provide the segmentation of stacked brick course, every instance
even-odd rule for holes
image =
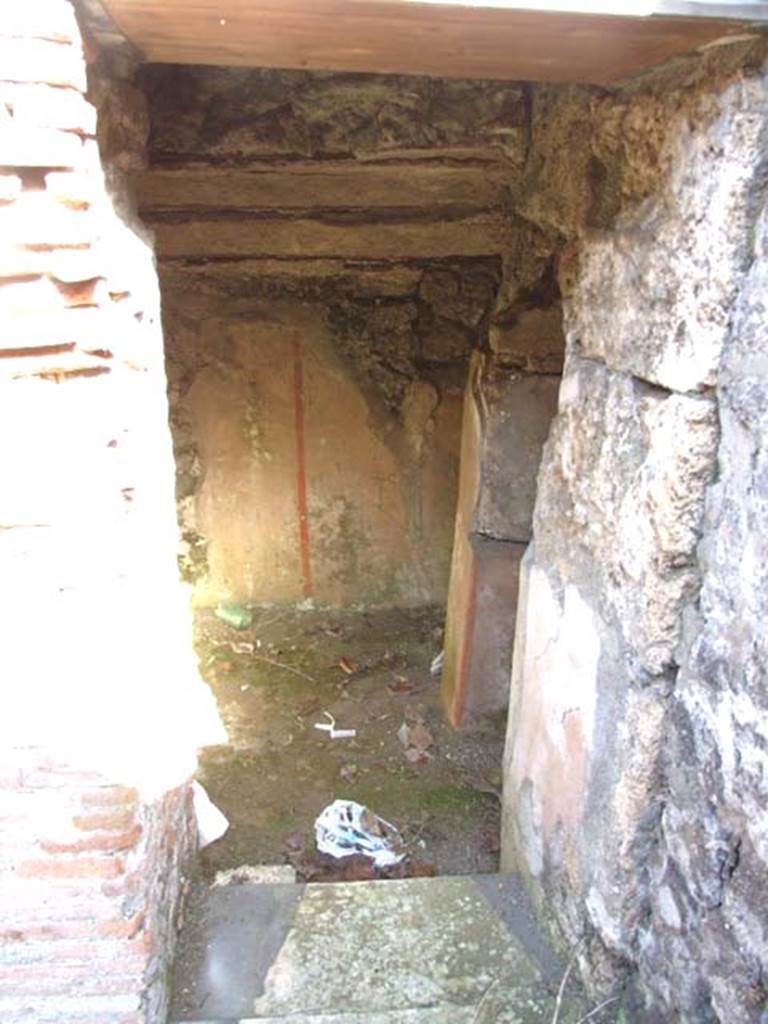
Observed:
[[[175,568],[175,515],[158,297],[151,247],[131,220],[126,190],[105,157],[123,169],[137,159],[142,138],[141,115],[128,117],[133,134],[113,115],[98,127],[112,152],[99,152],[96,107],[117,109],[131,86],[109,82],[105,62],[89,48],[90,80],[75,12],[68,0],[26,0],[0,8],[0,622],[0,1019],[5,1024],[142,1024],[164,1020],[166,970],[186,863],[195,848],[194,820],[187,783],[199,737],[188,730],[166,737],[176,709],[196,679]]]

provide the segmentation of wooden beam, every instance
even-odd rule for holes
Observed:
[[[310,217],[187,216],[169,221],[146,214],[143,219],[155,232],[157,254],[161,260],[171,258],[216,258],[221,259],[267,257],[290,258],[335,258],[365,260],[419,259],[467,256],[495,256],[507,250],[511,242],[502,219],[491,214],[479,214],[448,220],[405,220],[393,221],[357,220],[348,223]]]
[[[136,177],[137,197],[142,216],[159,211],[237,210],[400,209],[435,210],[460,205],[480,211],[500,206],[511,175],[494,165],[460,168],[438,166],[362,165],[347,161],[343,163],[290,164],[279,169],[241,170],[233,168],[197,167],[175,169],[153,168]]]
[[[158,62],[418,74],[447,77],[609,83],[743,29],[739,22],[698,17],[640,18],[389,0],[105,0],[105,5],[121,30],[142,52],[146,60]]]

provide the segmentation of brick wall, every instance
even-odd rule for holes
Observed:
[[[145,123],[140,95],[131,87],[126,60],[106,60],[90,45],[87,64],[75,15],[67,0],[29,0],[0,7],[0,685],[0,1021],[7,1022],[152,1022],[164,1020],[166,966],[184,868],[195,844],[188,784],[197,744],[214,736],[215,717],[192,660],[188,614],[175,569],[176,530],[158,290],[150,241],[135,221],[121,174],[141,160]]]
[[[0,1016],[3,1021],[78,1024],[97,1021],[135,1024],[165,1020],[165,977],[185,865],[194,847],[194,824],[187,787],[178,787],[159,801],[142,801],[136,788],[107,783],[98,773],[78,769],[27,747],[23,761],[18,755],[3,769],[0,781],[0,815],[4,836],[0,860]]]

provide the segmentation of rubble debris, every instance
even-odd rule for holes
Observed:
[[[400,695],[409,694],[413,692],[415,688],[413,683],[406,677],[398,674],[394,679],[387,684],[387,690],[394,695]]]
[[[422,720],[418,719],[411,725],[405,720],[398,731],[398,738],[405,748],[405,756],[408,761],[415,764],[431,759],[433,755],[428,751],[434,742],[432,734],[426,727]]]
[[[212,883],[211,888],[245,884],[260,884],[264,885],[279,884],[294,884],[296,880],[296,871],[291,865],[241,865],[235,868],[218,871]]]
[[[394,825],[380,818],[362,805],[350,800],[336,800],[320,814],[315,823],[316,843],[319,851],[337,858],[344,858],[359,854],[369,857],[376,867],[384,868],[399,863],[405,856],[400,835]]]

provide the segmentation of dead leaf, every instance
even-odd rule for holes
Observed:
[[[387,684],[387,688],[390,693],[394,695],[401,695],[411,693],[414,689],[414,684],[406,677],[398,674],[394,679]]]
[[[359,671],[359,666],[353,659],[346,656],[343,656],[339,661],[339,666],[347,675],[351,675]]]
[[[365,831],[374,836],[380,837],[386,835],[381,823],[377,816],[375,815],[366,808],[360,816],[360,824]]]
[[[420,720],[410,727],[409,732],[409,745],[414,747],[424,752],[433,745],[434,740],[432,734]]]
[[[421,750],[415,747],[409,747],[405,752],[405,757],[410,763],[415,764],[423,763],[433,759],[433,755],[429,752],[425,750]]]
[[[346,858],[341,870],[342,880],[349,882],[374,880],[378,877],[376,868],[372,861],[368,858],[364,856],[354,856]]]
[[[282,842],[287,849],[293,851],[299,851],[303,849],[305,841],[303,833],[299,831],[294,831],[284,835]]]
[[[412,703],[405,704],[404,713],[403,711],[406,721],[415,722],[424,722],[424,712],[425,710],[423,705]]]
[[[425,861],[414,860],[408,863],[407,870],[408,877],[418,878],[419,877],[435,877],[437,873],[436,864]]]
[[[234,667],[233,663],[230,661],[219,661],[216,666],[217,671],[227,673],[232,671]]]
[[[321,706],[321,702],[317,698],[313,698],[300,705],[297,711],[297,717],[301,718],[312,714],[318,710]]]

